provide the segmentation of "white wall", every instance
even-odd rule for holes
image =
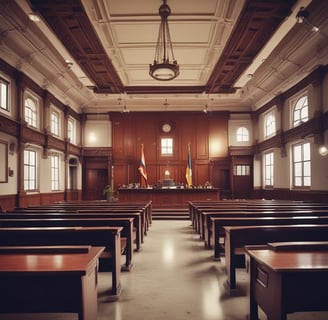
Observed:
[[[111,121],[109,120],[87,120],[85,124],[84,131],[84,146],[87,147],[111,147],[112,145],[112,128]]]

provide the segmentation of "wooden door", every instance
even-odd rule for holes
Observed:
[[[103,194],[103,190],[105,186],[109,183],[108,180],[108,170],[106,169],[86,169],[85,180],[83,191],[83,200],[101,200],[105,199],[105,195]]]

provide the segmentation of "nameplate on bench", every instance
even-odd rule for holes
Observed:
[[[295,242],[282,242],[268,243],[268,248],[274,251],[291,251],[295,250],[300,251],[307,251],[324,250],[328,250],[328,242],[326,241],[303,241],[297,242],[299,241]]]
[[[14,247],[7,246],[3,246],[1,247],[0,248],[0,254],[63,254],[67,253],[72,254],[77,253],[75,254],[82,253],[88,253],[90,250],[91,246],[12,246]]]

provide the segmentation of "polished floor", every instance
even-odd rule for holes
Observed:
[[[237,273],[238,289],[232,292],[228,291],[225,286],[226,276],[224,268],[224,261],[216,262],[211,259],[212,251],[205,250],[203,243],[194,231],[187,220],[179,221],[159,221],[155,220],[152,225],[146,237],[141,251],[133,255],[134,266],[131,272],[122,272],[122,292],[119,300],[114,302],[108,300],[107,290],[110,273],[100,273],[98,290],[99,294],[98,305],[98,320],[219,320],[244,320],[248,318],[248,300],[247,296],[248,280],[247,272],[240,268]],[[77,320],[77,315],[22,315],[18,316],[8,315],[1,315],[0,320],[14,320],[18,319],[25,320]],[[328,319],[328,313],[311,313],[297,313],[289,315],[287,319],[298,320],[309,320],[314,319],[321,320]],[[260,319],[266,319],[265,315],[260,311]]]

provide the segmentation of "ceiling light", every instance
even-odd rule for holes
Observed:
[[[303,23],[311,27],[311,30],[314,32],[318,32],[319,30],[320,29],[308,21],[309,13],[310,12],[306,11],[304,7],[301,7],[299,11],[296,16],[297,23]]]
[[[167,81],[172,80],[179,75],[179,66],[177,62],[174,57],[172,44],[169,29],[168,23],[168,19],[167,19],[171,12],[170,7],[166,4],[166,0],[163,0],[163,4],[159,7],[159,13],[161,20],[155,53],[153,64],[149,64],[149,72],[150,76],[156,80],[163,81]]]
[[[29,13],[28,16],[31,21],[38,22],[40,21],[40,18],[37,14],[33,13]]]

